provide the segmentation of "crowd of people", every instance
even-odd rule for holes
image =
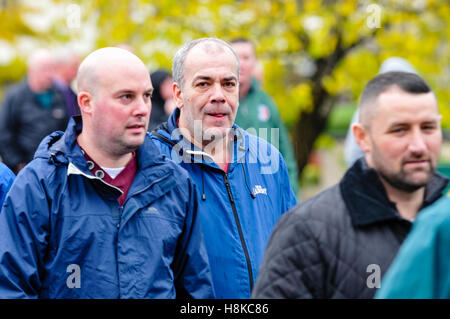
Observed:
[[[274,103],[254,76],[258,66],[254,44],[247,39],[235,39],[229,43],[217,38],[202,38],[186,42],[174,55],[172,69],[150,71],[134,53],[119,47],[101,48],[89,54],[81,63],[78,56],[65,50],[52,55],[46,50],[35,51],[29,59],[27,77],[6,93],[0,115],[0,154],[5,165],[0,166],[0,298],[188,298],[211,299],[286,298],[450,298],[445,246],[448,242],[448,200],[443,193],[449,180],[436,172],[442,141],[441,118],[436,97],[431,87],[416,73],[401,71],[381,72],[367,83],[359,101],[358,116],[351,129],[355,142],[362,153],[350,166],[340,182],[303,203],[298,203],[298,174],[289,137]],[[278,129],[278,141],[270,135],[270,128]],[[261,129],[268,129],[269,135],[259,136]]]

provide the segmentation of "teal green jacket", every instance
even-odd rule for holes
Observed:
[[[260,86],[256,79],[252,79],[252,85],[246,97],[240,100],[235,122],[239,126],[248,132],[257,136],[265,139],[278,148],[285,160],[288,171],[290,183],[297,198],[299,194],[298,170],[291,142],[287,131],[282,121],[277,107],[273,100],[263,91],[260,88]],[[272,135],[271,128],[279,128],[278,140],[276,134]]]
[[[426,209],[417,216],[419,216],[413,225],[412,231],[406,239],[392,265],[382,280],[380,290],[376,293],[376,298],[381,299],[450,299],[450,255],[449,251],[450,241],[450,197],[445,197]]]

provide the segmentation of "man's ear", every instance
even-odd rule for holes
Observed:
[[[370,153],[371,149],[371,143],[369,135],[368,128],[363,126],[361,123],[353,123],[352,128],[353,134],[356,142],[364,153]]]
[[[180,85],[176,82],[175,81],[172,85],[173,97],[176,105],[180,110],[184,106],[183,99],[183,94],[181,90]]]
[[[79,107],[80,107],[81,112],[86,114],[90,114],[92,113],[93,105],[93,100],[92,95],[88,92],[84,91],[80,91],[82,92],[79,92],[77,98]]]

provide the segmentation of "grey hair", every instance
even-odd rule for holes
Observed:
[[[176,53],[173,59],[172,67],[173,81],[179,84],[181,89],[183,89],[184,83],[184,65],[187,55],[192,48],[198,44],[205,42],[214,42],[222,46],[228,48],[232,52],[236,59],[238,68],[236,73],[239,79],[239,75],[240,65],[239,58],[237,54],[231,45],[224,41],[218,38],[212,37],[207,37],[205,38],[201,38],[190,41],[184,44]]]

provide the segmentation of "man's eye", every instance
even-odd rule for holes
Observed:
[[[394,128],[396,129],[392,129],[391,132],[395,134],[400,134],[405,132],[407,130],[404,128]]]
[[[120,96],[120,99],[123,100],[129,100],[133,97],[132,96],[131,94],[124,94]]]
[[[226,82],[225,85],[227,87],[232,87],[236,86],[236,83],[234,82]]]
[[[144,98],[149,99],[151,99],[152,95],[152,93],[145,93],[144,96]]]
[[[422,130],[429,131],[436,129],[436,126],[432,125],[426,125],[422,127]]]

